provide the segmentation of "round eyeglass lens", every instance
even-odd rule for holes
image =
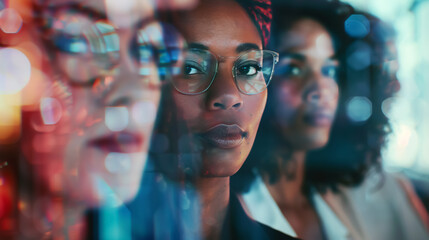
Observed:
[[[95,21],[84,14],[80,14],[73,11],[65,9],[58,12],[55,16],[51,18],[52,26],[49,31],[51,34],[50,39],[55,49],[56,60],[61,71],[66,74],[67,78],[72,81],[78,83],[87,83],[100,75],[100,69],[108,70],[117,64],[119,60],[119,37],[112,25],[103,20]]]
[[[243,93],[251,95],[253,94],[257,94],[265,90],[269,83],[271,79],[275,62],[275,56],[271,52],[267,51],[250,51],[240,56],[236,61],[234,69],[234,74],[238,87]]]
[[[204,50],[194,49],[185,50],[181,72],[182,73],[174,77],[173,78],[173,84],[178,91],[185,94],[198,94],[203,92],[209,88],[213,80],[214,75],[216,72],[217,65],[217,61],[215,57],[209,52]]]

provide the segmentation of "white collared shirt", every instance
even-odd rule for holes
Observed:
[[[241,195],[241,197],[246,205],[245,207],[253,219],[274,229],[294,237],[298,237],[296,233],[291,226],[272,197],[260,176],[257,177],[248,192]],[[315,209],[321,221],[322,227],[328,240],[345,240],[349,239],[349,231],[329,206],[317,192],[313,190],[312,198]]]

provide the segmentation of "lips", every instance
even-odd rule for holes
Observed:
[[[247,136],[247,132],[241,129],[238,125],[234,124],[231,125],[227,124],[220,124],[211,128],[207,131],[201,134],[202,139],[207,143],[216,147],[221,148],[227,149],[234,148],[242,144],[242,143]]]
[[[142,151],[143,145],[143,136],[131,133],[123,132],[112,134],[95,139],[90,142],[90,145],[103,151],[109,152],[128,153],[138,152]]]
[[[304,116],[304,121],[308,124],[315,126],[330,126],[332,123],[334,118],[334,114],[332,114],[326,111],[316,111],[309,113]]]

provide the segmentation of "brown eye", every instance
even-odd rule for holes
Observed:
[[[194,62],[189,62],[189,61],[185,63],[184,70],[184,74],[189,75],[203,74],[205,72],[198,64]]]
[[[261,71],[261,67],[258,65],[254,63],[250,63],[246,64],[246,63],[238,67],[237,68],[237,73],[238,75],[249,76],[253,76],[257,74]]]
[[[280,76],[286,77],[287,78],[302,77],[304,73],[304,70],[299,66],[295,64],[289,63],[291,64],[282,64],[277,66],[275,70],[275,75]]]
[[[288,75],[293,76],[298,76],[302,75],[302,71],[298,66],[294,66],[293,65],[289,66],[288,72],[287,70]]]
[[[338,67],[336,66],[324,66],[321,71],[322,71],[323,76],[331,78],[336,80],[337,79],[338,71]]]

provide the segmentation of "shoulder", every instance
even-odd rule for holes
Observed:
[[[280,239],[290,240],[297,239],[269,227],[253,220],[247,215],[242,206],[235,193],[231,193],[230,203],[229,208],[229,218],[227,222],[229,222],[229,226],[231,239]]]
[[[341,187],[339,192],[330,194],[331,203],[340,211],[346,213],[347,218],[352,219],[356,226],[360,227],[366,236],[371,236],[372,239],[392,239],[396,238],[409,239],[425,239],[429,237],[427,229],[427,215],[411,184],[405,176],[397,173],[383,172],[369,174],[361,185],[354,187]]]

